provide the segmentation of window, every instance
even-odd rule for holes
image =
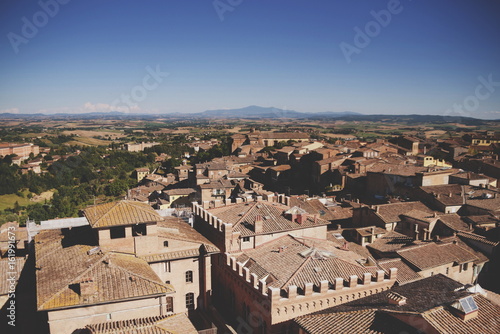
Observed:
[[[112,316],[110,312],[109,314],[106,315],[106,319],[107,321],[112,320]]]
[[[186,308],[189,310],[194,310],[195,306],[194,301],[194,293],[187,293],[186,296]]]
[[[447,266],[446,271],[446,275],[450,274],[449,273],[449,269]]]
[[[464,263],[466,264],[463,264],[463,270],[466,271],[468,270],[468,263]]]
[[[167,297],[166,300],[166,312],[174,312],[173,303],[173,297]]]
[[[147,231],[146,224],[137,224],[132,227],[132,234],[134,237],[137,236],[143,236],[147,235]]]
[[[172,281],[169,280],[165,281],[165,284],[171,284],[171,282]]]
[[[250,241],[250,237],[243,237],[243,242],[249,242]]]
[[[171,272],[171,266],[170,261],[165,261],[167,262],[163,262],[164,273],[165,272]]]
[[[125,227],[120,226],[118,227],[111,227],[110,230],[110,238],[112,239],[125,238]]]
[[[193,281],[193,272],[191,271],[186,271],[185,277],[186,279],[186,283],[192,283]]]
[[[168,241],[164,241],[163,244],[164,247],[168,247],[169,245]]]

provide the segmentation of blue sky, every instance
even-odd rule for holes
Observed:
[[[0,7],[0,112],[37,113],[107,111],[112,110],[149,113],[198,112],[210,109],[238,108],[250,105],[270,106],[306,112],[350,110],[367,114],[422,114],[455,115],[500,119],[500,2],[487,0],[402,1],[348,0],[329,1],[283,0],[188,0],[131,0],[40,0],[45,6],[36,1],[18,0],[2,0]],[[375,20],[373,13],[390,13],[390,22],[381,24]],[[357,37],[356,27],[369,39]],[[49,8],[52,15],[45,14],[43,7]],[[29,25],[34,25],[36,32],[30,31]],[[150,72],[161,72],[154,77]]]

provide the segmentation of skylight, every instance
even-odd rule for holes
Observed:
[[[461,307],[466,314],[470,313],[479,309],[475,302],[472,296],[468,296],[459,300]]]

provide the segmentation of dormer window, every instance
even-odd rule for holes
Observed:
[[[474,300],[473,296],[469,296],[462,298],[457,301],[451,305],[456,311],[455,313],[462,319],[465,321],[470,319],[476,317],[478,313],[478,307]]]

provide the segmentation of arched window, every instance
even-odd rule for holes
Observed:
[[[164,247],[168,247],[169,246],[169,242],[168,241],[164,241],[163,244]]]
[[[192,283],[193,281],[193,272],[191,271],[186,271],[185,275],[186,283]]]
[[[189,310],[194,310],[195,308],[194,297],[194,293],[187,293],[186,296],[186,308]]]

